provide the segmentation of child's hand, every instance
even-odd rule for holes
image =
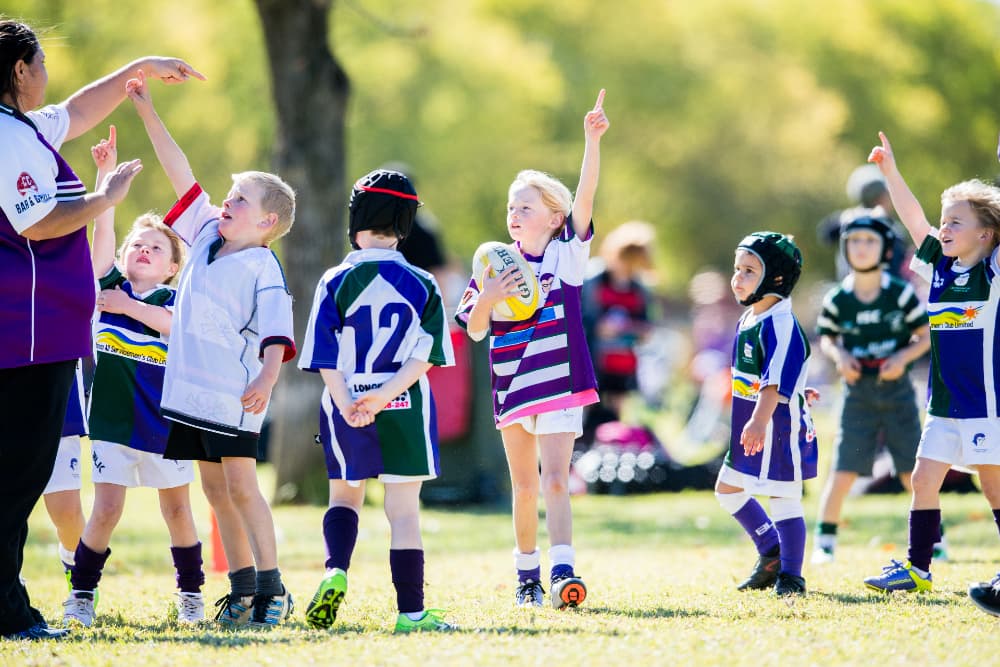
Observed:
[[[353,407],[346,412],[341,414],[350,427],[359,428],[367,426],[374,422],[375,416],[369,412],[365,411],[355,410]]]
[[[103,139],[96,145],[91,148],[92,156],[99,172],[108,172],[117,164],[116,127],[111,125],[109,131],[109,135],[108,139]]]
[[[879,131],[879,137],[881,141],[881,146],[877,146],[873,148],[868,158],[868,162],[875,163],[883,174],[887,174],[896,170],[896,165],[894,155],[889,141],[884,132]]]
[[[816,388],[810,387],[806,387],[804,391],[805,398],[807,406],[811,407],[817,402],[821,399],[821,393]]]
[[[262,373],[249,383],[245,392],[241,397],[241,403],[244,411],[253,414],[260,414],[264,412],[268,404],[270,396],[277,378],[271,378]]]
[[[879,380],[883,380],[890,381],[899,379],[904,373],[906,369],[906,363],[898,353],[892,355],[884,360],[879,370]]]
[[[133,304],[134,300],[117,286],[113,289],[102,290],[98,296],[97,301],[97,306],[100,311],[116,314],[127,314],[127,309]]]
[[[861,377],[861,364],[858,359],[845,350],[840,350],[836,367],[837,371],[844,379],[847,384],[852,385]]]
[[[602,88],[599,93],[594,108],[585,115],[584,127],[586,140],[598,141],[606,131],[610,125],[609,121],[603,109],[603,102],[605,95],[605,89]]]
[[[126,83],[126,95],[133,103],[137,110],[142,112],[153,108],[152,100],[145,72],[140,68],[137,73],[137,77],[129,79]]]
[[[756,418],[752,417],[745,425],[741,434],[740,443],[744,448],[744,452],[746,456],[751,456],[755,455],[763,450],[767,424],[766,421],[762,424],[758,424]]]
[[[505,300],[509,297],[517,295],[519,291],[518,282],[520,271],[516,266],[511,266],[490,278],[490,267],[485,267],[480,282],[482,286],[480,293],[479,300],[490,307]]]
[[[99,192],[103,192],[108,198],[113,206],[117,206],[127,194],[134,178],[142,169],[141,160],[137,159],[127,162],[123,162],[104,178],[99,188]]]
[[[355,415],[358,420],[366,420],[362,425],[366,425],[374,421],[376,415],[384,409],[394,396],[387,396],[379,389],[375,389],[367,392],[359,396],[351,406],[351,414]]]

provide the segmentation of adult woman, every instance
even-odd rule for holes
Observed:
[[[120,164],[95,192],[89,194],[56,150],[64,141],[82,135],[104,119],[125,98],[125,82],[140,69],[168,83],[179,83],[192,76],[204,78],[182,60],[157,57],[143,58],[81,89],[61,104],[31,111],[43,103],[48,80],[44,54],[33,31],[25,24],[4,19],[0,24],[0,282],[0,309],[4,320],[0,332],[0,524],[0,637],[42,639],[61,636],[65,631],[49,629],[38,611],[32,608],[19,576],[27,530],[27,519],[51,473],[76,360],[91,353],[90,322],[96,296],[85,226],[95,215],[122,201],[141,165],[138,159]]]

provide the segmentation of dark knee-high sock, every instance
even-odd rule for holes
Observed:
[[[252,597],[256,591],[256,583],[257,575],[255,567],[249,566],[236,571],[227,573],[230,581],[231,591],[236,597]]]
[[[775,528],[780,540],[781,571],[796,576],[801,576],[807,529],[804,517],[795,517],[775,522]]]
[[[940,540],[940,533],[941,513],[940,509],[927,509],[923,510],[911,510],[909,517],[909,539],[908,558],[911,565],[925,571],[929,571],[933,553],[933,545]]]
[[[752,497],[733,515],[753,541],[758,553],[762,555],[775,555],[779,545],[779,537],[771,520],[764,509],[756,499]]]
[[[192,546],[186,547],[170,547],[171,553],[176,572],[177,586],[181,592],[192,593],[198,593],[205,581],[205,575],[203,570],[202,549],[202,544],[199,542]]]
[[[424,610],[423,590],[424,582],[424,553],[422,549],[390,549],[390,565],[393,584],[396,589],[397,597],[397,606],[400,613],[416,613]]]
[[[995,522],[998,528],[999,531],[1000,529],[1000,509],[994,509],[992,510]]]
[[[353,509],[345,507],[334,507],[327,510],[323,519],[323,531],[327,554],[325,565],[326,569],[338,568],[345,571],[349,568],[352,554],[356,544],[359,520],[358,515]]]
[[[110,547],[102,554],[97,553],[85,545],[81,538],[75,553],[75,562],[71,575],[71,585],[74,590],[91,591],[96,589],[101,578],[103,569],[107,560],[111,553]]]

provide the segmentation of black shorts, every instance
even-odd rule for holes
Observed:
[[[222,457],[243,457],[256,459],[258,456],[259,434],[241,431],[235,436],[228,436],[181,423],[171,421],[166,448],[163,454],[164,459],[183,460],[194,460],[221,463]]]

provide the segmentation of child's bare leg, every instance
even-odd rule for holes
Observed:
[[[820,502],[820,509],[819,514],[821,522],[839,524],[843,503],[857,477],[857,473],[848,471],[835,471],[827,480]]]
[[[538,454],[536,438],[533,434],[529,434],[522,426],[517,424],[504,428],[501,432],[511,477],[514,533],[516,545],[519,552],[525,554],[534,552],[537,544],[538,514],[538,498],[540,481],[538,469]]]
[[[911,510],[940,509],[940,490],[946,475],[950,468],[950,464],[921,457],[919,456],[911,478],[912,490],[912,497]]]
[[[557,433],[538,436],[541,462],[541,489],[545,500],[546,522],[552,545],[570,545],[572,541],[572,513],[568,485],[571,459],[575,437],[573,433]]]
[[[213,462],[199,461],[199,467],[202,486],[207,499],[216,515],[220,536],[231,573],[254,566],[254,558],[241,516],[231,501],[222,464]]]
[[[195,526],[189,496],[189,484],[184,484],[173,488],[159,489],[159,500],[161,513],[167,526],[172,546],[177,547],[194,546],[198,541],[197,532]]]
[[[94,503],[90,518],[87,523],[81,536],[83,543],[91,550],[97,553],[103,553],[108,549],[110,538],[122,515],[126,493],[126,488],[116,484],[96,483]]]
[[[996,465],[979,465],[977,469],[983,493],[992,510],[1000,510],[1000,466]]]
[[[249,539],[249,543],[258,572],[272,570],[278,568],[275,531],[270,508],[260,491],[257,476],[255,459],[248,457],[223,457],[222,467],[230,501],[241,519],[245,533]]]
[[[59,542],[62,549],[71,553],[75,550],[83,532],[86,521],[83,513],[79,490],[75,489],[50,493],[43,496],[47,512],[56,529]]]
[[[391,483],[385,484],[384,510],[391,527],[391,549],[423,549],[420,529],[419,498],[422,482],[417,482]]]

